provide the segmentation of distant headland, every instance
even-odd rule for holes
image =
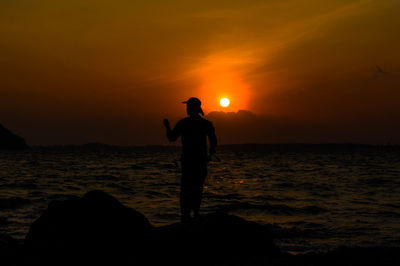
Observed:
[[[1,124],[0,125],[0,150],[13,150],[30,149],[30,147],[28,146],[23,138],[15,134]]]

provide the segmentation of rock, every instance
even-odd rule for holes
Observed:
[[[0,261],[5,265],[71,265],[84,263],[90,265],[98,264],[121,265],[269,265],[316,265],[400,265],[400,248],[340,248],[326,252],[313,252],[305,254],[292,255],[282,252],[273,242],[272,234],[266,226],[224,213],[211,213],[189,223],[180,223],[154,228],[142,214],[121,204],[118,200],[102,191],[91,191],[83,196],[63,201],[52,201],[47,210],[31,226],[22,248],[10,236],[0,235]]]
[[[90,191],[81,198],[70,199],[63,201],[54,201],[49,204],[48,208],[31,226],[25,240],[25,246],[27,251],[30,256],[45,258],[50,255],[54,256],[67,258],[73,260],[79,257],[94,258],[100,261],[115,256],[133,256],[141,254],[141,250],[145,248],[149,233],[153,227],[145,217],[139,212],[124,206],[116,199],[107,193],[100,191]]]
[[[336,249],[323,254],[322,258],[325,262],[325,265],[364,265],[362,266],[369,265],[400,265],[400,248],[398,247],[340,247]]]
[[[0,234],[0,257],[2,258],[6,256],[11,256],[15,255],[15,248],[17,245],[16,241],[10,236],[4,234]]]
[[[223,213],[211,213],[203,216],[199,219],[188,224],[183,224],[179,223],[157,228],[153,230],[154,238],[153,243],[158,244],[157,248],[164,258],[171,258],[179,263],[184,264],[188,262],[193,263],[195,257],[198,263],[206,263],[212,260],[234,260],[242,258],[256,256],[271,257],[275,257],[281,254],[280,250],[273,242],[272,234],[266,227],[254,222],[247,221],[236,216]]]
[[[1,124],[0,125],[0,150],[5,150],[24,149],[29,149],[29,146],[26,144],[24,139],[19,136],[16,135],[10,131]]]
[[[10,236],[4,234],[0,234],[0,261],[1,265],[20,265],[21,263],[21,259],[20,253],[21,245],[18,244],[16,240],[15,240]]]
[[[236,216],[222,213],[214,213],[205,215],[195,221],[185,224],[177,223],[162,227],[154,228],[142,214],[130,208],[125,207],[115,198],[102,191],[91,191],[81,198],[77,197],[63,201],[54,201],[50,203],[48,208],[31,226],[25,239],[26,261],[30,264],[50,263],[53,259],[75,263],[79,261],[102,263],[107,262],[113,265],[122,264],[144,264],[151,265],[172,263],[180,265],[204,263],[213,261],[253,256],[273,257],[281,254],[279,248],[275,246],[270,232],[265,226],[245,220]]]

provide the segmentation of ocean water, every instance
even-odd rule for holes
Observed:
[[[400,148],[396,146],[316,145],[239,145],[219,147],[218,154],[222,162],[212,161],[209,166],[209,175],[206,181],[202,209],[203,213],[222,211],[267,225],[274,231],[277,237],[276,242],[283,250],[293,252],[305,252],[313,250],[325,250],[340,246],[400,246]],[[180,178],[179,147],[135,147],[129,148],[88,149],[68,148],[37,148],[31,151],[0,152],[0,231],[22,241],[34,220],[38,218],[52,200],[60,200],[82,195],[91,190],[100,189],[111,194],[124,204],[142,212],[155,227],[179,221],[179,184]]]

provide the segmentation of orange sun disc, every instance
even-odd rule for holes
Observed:
[[[223,107],[228,107],[230,103],[230,100],[227,98],[222,98],[220,101],[220,105]]]

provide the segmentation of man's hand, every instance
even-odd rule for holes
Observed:
[[[168,120],[168,119],[165,118],[163,121],[163,123],[166,128],[170,128],[170,124]]]
[[[213,148],[211,147],[209,151],[208,160],[208,162],[212,161],[213,156],[218,162],[221,162],[221,160],[216,154],[215,148]]]

